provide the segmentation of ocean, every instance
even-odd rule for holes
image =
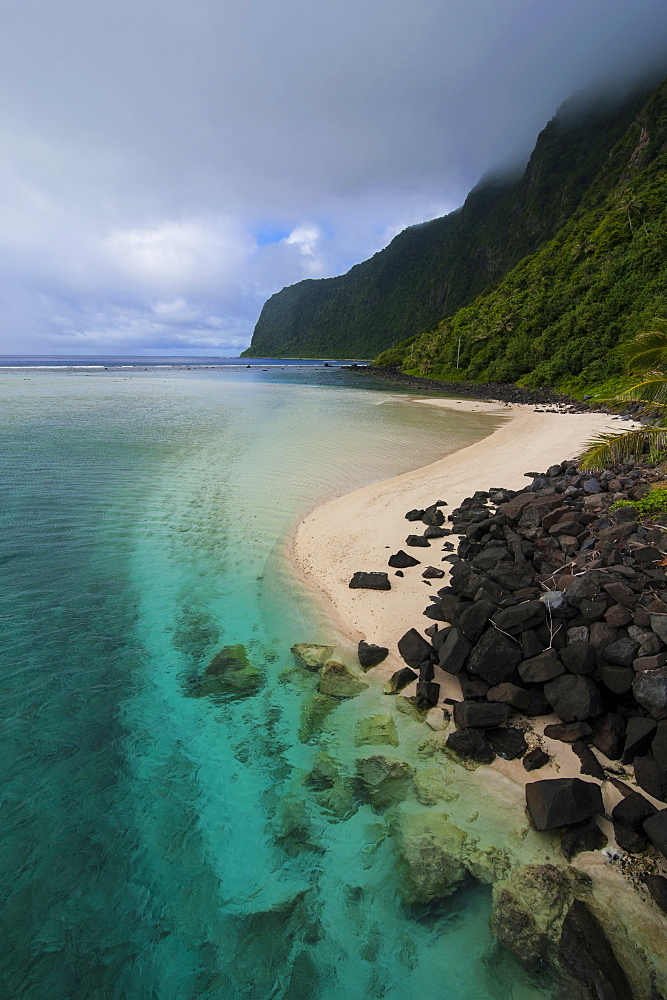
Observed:
[[[399,895],[400,872],[390,816],[358,801],[353,780],[355,757],[372,752],[400,755],[400,748],[354,749],[357,719],[386,709],[387,697],[374,685],[348,703],[317,699],[316,676],[295,667],[289,646],[300,641],[331,643],[352,663],[354,648],[290,568],[286,545],[297,518],[328,497],[425,464],[488,433],[492,418],[413,405],[368,376],[360,383],[339,365],[212,359],[1,359],[0,364],[0,693],[5,719],[0,735],[2,782],[2,996],[12,1000],[456,1000],[534,1000],[550,995],[494,944],[489,929],[491,889],[471,879],[454,895],[429,906],[406,906]],[[250,698],[193,697],[208,661],[223,647],[242,645],[262,685]],[[335,796],[323,796],[312,779],[313,765],[332,759],[342,776]]]

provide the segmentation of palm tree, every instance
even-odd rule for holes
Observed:
[[[667,320],[656,320],[653,329],[639,334],[624,346],[624,353],[627,370],[633,375],[642,376],[640,381],[614,398],[614,402],[635,400],[655,407],[664,411],[663,423],[667,422]],[[634,456],[640,456],[648,450],[650,455],[667,448],[667,426],[641,428],[618,434],[603,434],[591,441],[581,460],[581,469],[588,471],[596,471],[610,465],[626,462]]]

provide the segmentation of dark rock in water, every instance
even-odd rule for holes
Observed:
[[[667,878],[659,875],[651,874],[645,875],[645,883],[652,897],[662,911],[667,914]]]
[[[545,751],[538,747],[537,747],[532,750],[524,757],[522,762],[525,769],[528,771],[539,769],[548,764],[551,758],[549,756]]]
[[[408,568],[420,564],[420,561],[407,553],[403,550],[399,550],[398,552],[390,556],[388,563],[389,566],[395,568]]]
[[[567,860],[582,852],[601,850],[607,843],[607,838],[598,825],[595,819],[590,819],[583,822],[562,829],[561,838],[561,851]]]
[[[349,588],[356,589],[390,590],[391,585],[386,572],[356,572],[349,584]]]
[[[460,629],[467,638],[474,643],[479,639],[486,626],[489,619],[496,610],[496,605],[493,603],[484,599],[476,601],[462,611],[458,618],[458,625]]]
[[[406,545],[413,547],[430,547],[430,543],[429,539],[423,536],[419,535],[409,535],[406,539]]]
[[[619,760],[622,756],[626,733],[626,721],[619,715],[609,711],[595,720],[592,742],[609,760]]]
[[[603,1000],[633,1000],[633,995],[624,972],[598,922],[584,903],[575,898],[569,909],[562,926],[559,948],[559,955],[565,970],[579,985],[584,984],[591,996]]]
[[[497,755],[506,760],[518,759],[524,756],[527,749],[527,745],[524,734],[522,731],[514,727],[498,727],[500,728],[490,729],[485,731],[485,736]]]
[[[490,702],[496,702],[509,705],[518,711],[523,712],[529,708],[531,699],[529,692],[525,689],[517,685],[508,682],[504,682],[491,688],[487,693],[487,700]]]
[[[401,656],[408,665],[417,670],[425,660],[430,660],[435,657],[435,652],[432,646],[414,627],[404,634],[398,642],[398,649]]]
[[[474,728],[494,728],[502,725],[507,720],[509,713],[509,706],[497,703],[484,703],[472,701],[455,702],[453,714],[456,726],[461,729]]]
[[[520,676],[525,683],[544,683],[560,676],[566,672],[559,655],[555,649],[548,649],[532,658],[521,662],[518,667]]]
[[[574,722],[570,723],[551,724],[546,726],[543,733],[546,737],[570,744],[574,744],[575,741],[584,739],[592,734],[593,730],[589,724],[585,722]]]
[[[536,830],[543,831],[581,822],[604,812],[600,788],[597,784],[576,778],[555,778],[535,781],[526,785],[526,800],[529,817]]]
[[[572,749],[579,759],[581,763],[580,771],[583,774],[589,775],[601,781],[605,780],[605,772],[595,755],[588,745],[584,740],[577,740],[572,745]]]
[[[550,681],[545,685],[544,693],[559,718],[564,722],[571,722],[595,717],[601,713],[602,704],[598,688],[592,680],[588,677],[576,675],[564,675]]]
[[[190,697],[204,697],[209,696],[226,700],[235,700],[254,695],[261,689],[265,682],[264,672],[250,663],[245,646],[241,644],[224,647],[216,654],[206,667],[203,674],[188,692]]]
[[[441,668],[447,672],[455,675],[460,673],[469,655],[472,648],[472,644],[461,632],[458,628],[454,627],[450,630],[444,643],[441,647],[439,653],[439,664]]]
[[[517,635],[541,624],[545,619],[545,606],[540,600],[534,600],[525,602],[497,611],[493,616],[493,621],[500,629],[513,635]]]
[[[408,667],[404,667],[394,673],[387,684],[387,693],[398,693],[409,684],[418,678],[418,674]]]
[[[651,757],[641,757],[637,756],[634,760],[634,769],[636,782],[646,792],[658,800],[667,802],[667,773]]]
[[[624,764],[631,763],[636,756],[644,756],[650,746],[657,728],[655,720],[645,717],[635,716],[628,720],[622,760]]]
[[[447,737],[446,746],[464,759],[483,764],[491,764],[495,758],[495,752],[480,731],[476,729],[460,729],[453,732]]]
[[[620,824],[637,833],[643,833],[645,821],[657,812],[656,808],[638,792],[633,792],[619,801],[612,811],[611,815],[614,822]]]
[[[371,804],[374,810],[381,810],[405,799],[412,783],[413,768],[405,762],[381,755],[374,755],[366,758],[359,758],[356,763],[356,776],[360,797]]]
[[[666,859],[667,857],[667,809],[656,812],[644,822],[644,830],[654,846]]]
[[[358,645],[358,658],[361,666],[364,670],[368,670],[384,661],[389,652],[388,648],[384,647],[361,640]]]
[[[596,655],[595,650],[588,642],[580,641],[576,641],[569,644],[561,650],[560,655],[563,663],[569,672],[574,674],[587,675],[592,673],[596,664]]]
[[[467,667],[470,673],[477,674],[492,685],[511,680],[515,669],[522,658],[521,647],[517,641],[507,636],[492,627],[485,631],[469,656]]]
[[[405,518],[409,521],[420,521],[425,511],[415,509],[410,511],[405,514]]]
[[[440,579],[445,575],[443,570],[439,568],[431,566],[428,566],[422,573],[422,577],[425,579]]]
[[[633,694],[637,702],[646,709],[651,717],[657,720],[667,718],[667,666],[655,670],[643,671],[635,675],[632,685]]]
[[[480,677],[470,675],[466,672],[462,672],[459,676],[459,680],[464,701],[466,700],[484,699],[488,693],[489,687],[488,683]]]
[[[432,707],[436,706],[438,702],[440,693],[440,685],[429,681],[422,681],[420,680],[417,685],[416,693],[417,701],[422,705]]]

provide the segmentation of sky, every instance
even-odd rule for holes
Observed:
[[[236,355],[247,346],[264,300],[286,284],[343,272],[375,252],[408,225],[444,214],[459,206],[472,186],[495,165],[525,162],[541,128],[569,95],[599,80],[622,82],[667,59],[667,2],[660,0],[247,0],[1,0],[0,27],[0,354]]]

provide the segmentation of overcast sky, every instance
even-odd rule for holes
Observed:
[[[405,226],[457,208],[478,178],[499,162],[527,158],[536,136],[564,98],[600,77],[625,78],[667,55],[667,2],[661,0],[292,0],[3,0],[0,10],[0,354],[238,354],[248,343],[263,301],[276,290],[303,278],[336,275],[382,247]]]

